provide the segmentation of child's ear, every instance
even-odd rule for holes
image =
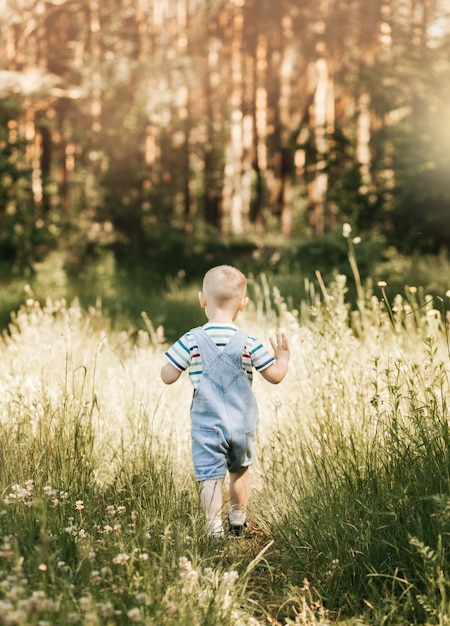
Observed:
[[[205,295],[202,291],[198,292],[198,296],[199,302],[201,307],[204,308],[206,307],[206,300]]]
[[[245,308],[247,305],[249,301],[249,297],[247,296],[245,296],[241,301],[240,305],[238,310],[242,312]]]

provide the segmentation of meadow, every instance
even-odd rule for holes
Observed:
[[[29,288],[23,305],[14,313],[1,341],[0,398],[0,625],[105,625],[254,626],[392,624],[450,624],[450,508],[449,349],[447,306],[450,293],[430,297],[422,288],[406,287],[403,294],[388,298],[380,281],[376,295],[360,287],[357,308],[348,305],[346,277],[339,274],[328,284],[306,289],[309,295],[294,308],[263,273],[251,281],[251,304],[238,321],[266,343],[278,327],[286,330],[291,346],[290,370],[285,380],[275,388],[257,376],[254,385],[261,417],[249,516],[254,538],[213,540],[206,536],[190,456],[189,407],[192,391],[186,375],[172,387],[164,387],[159,377],[166,340],[164,329],[143,312],[143,327],[120,330],[95,306],[84,309],[76,299],[40,302]]]

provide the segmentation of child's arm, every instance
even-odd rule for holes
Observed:
[[[172,363],[168,362],[161,368],[161,377],[162,381],[166,384],[171,384],[177,381],[183,371],[177,369]]]
[[[273,384],[277,384],[283,380],[287,372],[290,353],[288,342],[284,333],[277,333],[275,342],[271,337],[270,340],[274,353],[274,357],[277,361],[261,371],[261,375],[269,382]]]

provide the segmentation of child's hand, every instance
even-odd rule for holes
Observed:
[[[277,333],[275,340],[270,337],[270,342],[274,351],[274,356],[277,360],[281,357],[289,356],[290,352],[288,342],[285,333]]]
[[[290,356],[290,352],[288,342],[285,334],[281,332],[276,334],[276,339],[269,338],[274,352],[275,362],[268,366],[268,367],[261,371],[262,376],[269,382],[273,384],[277,384],[282,381],[286,374],[288,368],[288,364]]]

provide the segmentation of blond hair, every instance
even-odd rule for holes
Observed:
[[[232,300],[240,300],[246,296],[247,280],[244,274],[239,270],[229,265],[221,265],[211,268],[205,275],[203,281],[203,291],[206,296],[214,299],[215,303],[222,304]]]

